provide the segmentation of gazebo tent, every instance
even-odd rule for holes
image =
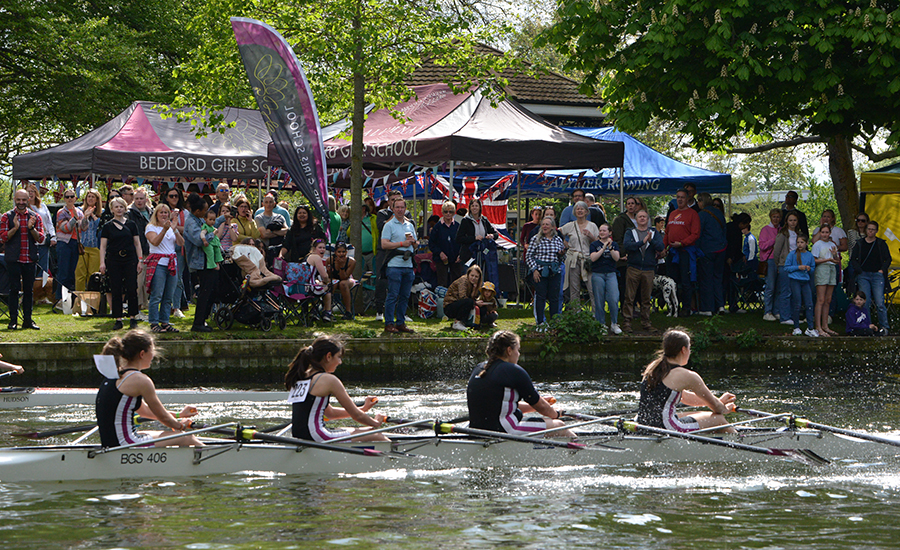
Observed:
[[[892,255],[892,268],[900,268],[900,162],[892,165],[860,174],[860,209],[866,212],[871,219],[879,222],[879,229],[878,236],[886,240]]]
[[[226,123],[236,123],[222,134],[215,132],[200,138],[195,137],[195,127],[188,122],[178,122],[175,116],[164,118],[154,107],[154,102],[136,101],[110,121],[72,141],[41,151],[19,155],[13,158],[13,179],[70,178],[74,176],[127,177],[238,178],[265,178],[267,167],[266,153],[270,138],[259,112],[255,110],[227,108],[222,111]]]
[[[495,105],[477,89],[455,95],[445,83],[413,87],[417,97],[394,108],[407,120],[397,120],[387,108],[370,113],[365,123],[363,162],[367,169],[393,169],[410,165],[431,166],[452,163],[458,169],[533,169],[570,168],[589,166],[593,168],[621,167],[624,147],[621,143],[601,141],[573,133],[548,123],[509,99],[498,101]],[[350,166],[350,142],[338,136],[325,141],[326,160],[330,168]],[[269,147],[270,165],[281,165],[273,147]]]

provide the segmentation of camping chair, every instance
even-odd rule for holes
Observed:
[[[498,297],[506,293],[507,297],[515,295],[517,302],[519,296],[518,279],[515,266],[511,264],[499,264],[498,268],[499,284],[497,290]]]
[[[751,271],[741,273],[733,272],[731,275],[731,290],[738,308],[747,311],[761,311],[764,307],[764,298],[765,278],[760,276],[755,269]]]

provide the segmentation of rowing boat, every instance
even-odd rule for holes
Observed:
[[[363,456],[286,444],[277,444],[207,438],[207,446],[200,448],[133,448],[106,450],[94,445],[68,445],[0,448],[0,482],[39,481],[69,481],[99,479],[162,479],[229,474],[248,471],[314,475],[353,474],[397,469],[418,470],[439,470],[455,468],[603,466],[696,462],[781,462],[779,458],[668,437],[620,434],[613,432],[586,432],[579,435],[584,448],[576,450],[536,444],[457,436],[413,435],[392,436],[390,442],[333,444],[344,449],[373,449],[382,452],[374,456]],[[760,429],[743,430],[739,435],[718,436],[725,440],[766,448],[810,451],[838,465],[900,461],[900,448],[815,430]]]
[[[0,389],[0,409],[24,408],[28,407],[91,404],[95,402],[97,388],[48,388],[12,387]],[[207,389],[188,389],[156,390],[163,403],[190,404],[229,402],[260,402],[283,401],[287,398],[287,392],[269,391],[250,391]]]

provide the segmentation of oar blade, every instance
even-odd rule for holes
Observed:
[[[786,458],[793,461],[812,466],[819,466],[831,464],[830,460],[825,458],[809,449],[770,449],[772,455]]]
[[[41,432],[35,432],[13,433],[12,436],[16,437],[32,439],[42,439],[57,436],[88,431],[95,427],[96,423],[93,424],[63,428]]]

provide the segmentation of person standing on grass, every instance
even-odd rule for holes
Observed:
[[[168,205],[163,203],[155,208],[145,231],[149,246],[149,250],[145,262],[145,283],[149,296],[148,318],[152,333],[179,331],[169,323],[172,306],[178,286],[177,281],[176,246],[184,244],[183,236],[178,230],[178,219],[173,216]]]
[[[526,256],[526,263],[533,279],[535,292],[534,305],[536,324],[539,331],[546,328],[544,307],[549,299],[549,317],[551,318],[558,312],[561,298],[560,294],[563,263],[560,259],[565,252],[565,245],[561,236],[557,233],[554,217],[546,216],[542,221],[539,231],[530,242]]]
[[[814,279],[816,290],[815,321],[816,329],[820,336],[838,336],[837,332],[831,330],[828,326],[829,309],[834,289],[837,282],[837,273],[840,263],[840,253],[836,244],[831,237],[831,227],[827,224],[822,224],[817,230],[817,239],[812,248],[812,253],[815,259],[816,266]]]
[[[203,221],[208,208],[207,202],[196,193],[191,193],[187,199],[187,203],[190,213],[186,218],[184,234],[186,263],[187,268],[198,276],[199,288],[196,301],[195,314],[191,332],[210,332],[214,330],[206,324],[206,320],[209,316],[213,300],[213,295],[218,285],[218,270],[206,268],[206,256],[204,252],[201,236]],[[245,198],[245,207],[250,207]]]
[[[22,294],[23,328],[40,329],[32,320],[33,294],[35,275],[35,266],[38,260],[37,243],[42,242],[45,236],[41,217],[28,208],[28,191],[19,188],[14,194],[14,208],[0,217],[0,242],[5,243],[5,261],[10,283],[8,300],[9,318],[8,330],[17,330],[19,298],[20,290]],[[72,190],[66,192],[75,195]]]
[[[775,313],[775,295],[778,267],[774,252],[775,243],[781,223],[781,210],[776,208],[769,211],[770,223],[763,227],[760,232],[759,244],[760,248],[760,261],[766,263],[766,270],[764,296],[764,312],[763,321],[775,321],[779,318]]]
[[[810,285],[810,281],[813,277],[815,269],[815,260],[811,252],[807,250],[807,237],[798,234],[796,242],[797,247],[795,252],[788,254],[784,268],[790,281],[791,290],[792,321],[794,328],[792,334],[796,336],[804,333],[800,328],[800,323],[799,319],[801,306],[805,304],[807,326],[806,335],[810,337],[820,337],[814,326],[815,321],[814,305]]]
[[[625,232],[624,246],[627,256],[628,268],[626,276],[626,292],[623,304],[623,321],[621,327],[625,332],[632,332],[631,323],[635,298],[640,289],[641,320],[644,331],[656,332],[650,321],[650,300],[655,274],[657,254],[664,249],[663,236],[649,226],[649,213],[641,208],[636,214],[637,227]]]
[[[598,228],[598,239],[590,244],[591,273],[594,319],[606,326],[606,307],[608,306],[610,313],[610,333],[617,335],[623,333],[618,324],[618,309],[619,297],[616,264],[620,256],[618,244],[611,237],[609,225],[603,222]]]
[[[865,237],[858,240],[851,253],[851,261],[857,274],[858,287],[868,296],[867,306],[870,312],[876,310],[878,317],[878,324],[881,328],[882,334],[886,334],[890,329],[884,299],[885,275],[890,268],[892,260],[890,252],[885,241],[877,236],[879,224],[873,220],[867,223]]]
[[[381,247],[386,252],[385,261],[385,273],[388,284],[388,288],[385,304],[385,333],[411,333],[416,332],[406,325],[406,312],[414,276],[412,255],[414,254],[416,242],[415,237],[416,231],[414,225],[405,218],[406,202],[401,196],[395,200],[392,207],[393,217],[385,223],[381,233]]]
[[[117,198],[112,200],[110,205],[114,218],[102,227],[100,243],[100,274],[108,274],[110,290],[112,297],[112,313],[116,320],[114,330],[123,329],[123,295],[127,298],[130,328],[135,329],[138,323],[136,316],[138,312],[137,281],[143,267],[143,252],[135,223],[126,217],[127,207],[123,199]]]
[[[664,241],[669,250],[667,261],[667,274],[676,281],[681,305],[679,316],[685,317],[690,316],[692,307],[692,299],[695,288],[696,272],[696,260],[699,250],[695,244],[701,233],[700,219],[696,211],[689,206],[689,195],[687,189],[681,189],[675,194],[678,207],[669,214]]]

